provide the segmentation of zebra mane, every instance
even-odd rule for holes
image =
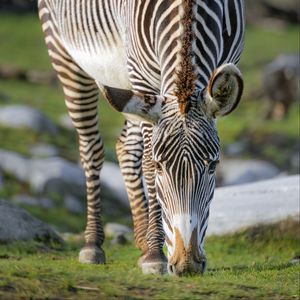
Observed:
[[[193,51],[192,50],[192,44],[194,36],[192,25],[193,27],[194,17],[193,10],[194,0],[182,0],[183,16],[181,22],[183,27],[183,31],[181,39],[181,50],[179,54],[181,58],[181,61],[177,72],[176,87],[176,92],[175,94],[178,99],[179,105],[179,109],[182,114],[187,114],[190,107],[190,103],[189,98],[194,94],[195,88],[195,83],[196,77],[194,72],[194,68],[192,62]]]

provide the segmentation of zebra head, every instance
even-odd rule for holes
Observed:
[[[169,265],[169,273],[180,275],[187,272],[204,272],[206,261],[204,249],[204,239],[208,223],[209,209],[214,192],[215,184],[215,172],[219,157],[220,148],[218,135],[215,123],[216,117],[228,114],[236,107],[241,97],[243,82],[239,70],[232,64],[222,66],[215,71],[206,90],[200,92],[196,97],[192,96],[189,100],[188,109],[184,108],[184,114],[177,103],[162,106],[162,117],[154,128],[152,142],[153,156],[156,166],[156,181],[157,197],[162,208],[162,218],[168,252]],[[175,108],[171,109],[173,104]]]
[[[241,74],[234,64],[225,64],[218,68],[213,74],[206,88],[191,96],[188,104],[181,105],[180,99],[175,100],[162,96],[143,96],[127,91],[115,90],[109,90],[109,95],[112,99],[114,93],[122,94],[122,100],[126,99],[127,104],[119,109],[125,113],[134,114],[154,124],[152,136],[152,152],[156,170],[155,180],[158,200],[162,209],[162,218],[168,252],[169,266],[169,272],[178,275],[191,272],[200,273],[204,271],[206,263],[204,248],[204,239],[208,223],[209,209],[210,203],[213,197],[215,185],[215,171],[219,158],[220,147],[216,124],[216,117],[228,114],[235,109],[240,100],[243,88],[243,82]],[[119,105],[114,101],[115,106]]]

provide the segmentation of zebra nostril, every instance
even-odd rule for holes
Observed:
[[[202,260],[201,265],[201,273],[203,274],[206,270],[207,263],[206,260]]]
[[[168,273],[171,275],[175,275],[176,273],[174,265],[170,264],[168,266]]]

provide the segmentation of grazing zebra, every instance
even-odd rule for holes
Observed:
[[[216,126],[216,117],[228,114],[235,109],[240,100],[243,88],[242,76],[236,65],[240,58],[244,42],[244,0],[39,0],[39,13],[50,57],[63,87],[67,107],[79,137],[81,163],[85,169],[87,188],[87,225],[85,233],[86,244],[79,254],[79,260],[84,263],[105,263],[105,255],[101,247],[104,239],[101,217],[100,182],[99,174],[104,160],[103,145],[98,126],[98,95],[99,89],[112,106],[126,116],[126,122],[116,147],[118,159],[125,181],[132,211],[136,245],[143,251],[139,263],[144,273],[161,273],[168,270],[170,274],[202,273],[205,268],[204,238],[208,223],[209,209],[215,186],[215,169],[219,159],[219,141]],[[168,261],[162,250],[165,241],[167,247]]]

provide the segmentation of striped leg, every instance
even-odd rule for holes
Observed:
[[[85,233],[85,237],[86,243],[79,256],[80,261],[86,263],[105,263],[105,255],[101,248],[104,238],[103,230],[100,215],[101,211],[100,192],[100,180],[99,175],[104,159],[103,144],[99,133],[97,109],[99,91],[94,81],[77,66],[64,48],[59,38],[57,28],[55,25],[55,19],[48,8],[46,1],[39,1],[40,12],[40,16],[47,46],[54,67],[63,86],[65,97],[65,101],[70,115],[79,137],[80,151],[80,155],[83,166],[85,170],[87,187],[87,225]]]
[[[158,202],[156,197],[155,178],[155,166],[153,162],[152,153],[152,147],[151,143],[152,133],[152,125],[145,123],[141,124],[144,143],[143,170],[147,186],[149,202],[149,221],[147,235],[148,252],[143,258],[141,265],[144,273],[157,273],[159,274],[167,272],[167,260],[163,252],[164,238],[164,234],[162,225],[161,214],[161,208]]]
[[[147,251],[148,247],[147,246],[146,236],[148,225],[148,204],[145,196],[142,178],[142,167],[143,145],[143,139],[141,133],[140,127],[128,121],[126,121],[122,132],[119,138],[116,146],[117,154],[119,162],[125,182],[130,203],[134,226],[135,243],[138,248],[141,249],[144,255]]]

